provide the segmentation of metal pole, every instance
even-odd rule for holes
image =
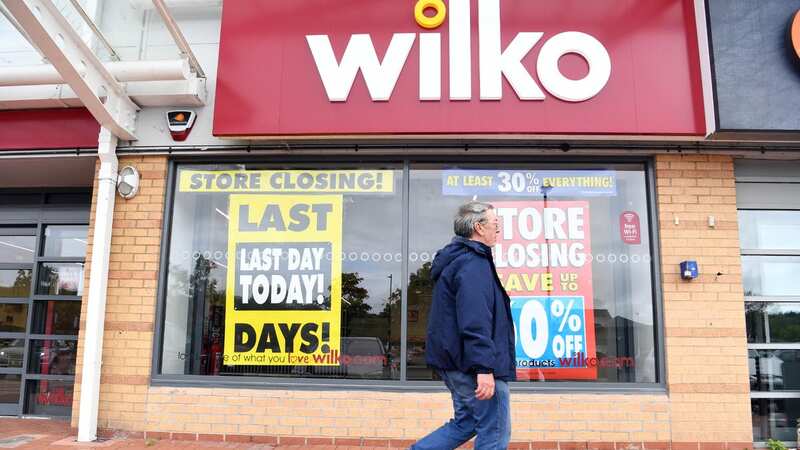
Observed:
[[[164,23],[182,54],[187,57],[192,68],[194,70],[198,77],[202,78],[206,77],[199,63],[186,40],[181,31],[163,0],[152,0]]]
[[[117,61],[121,60],[119,56],[114,49],[106,39],[94,22],[88,15],[78,2],[78,0],[70,0],[71,3],[81,17],[93,33],[110,54],[111,58]]]
[[[114,210],[118,162],[116,154],[117,137],[105,128],[101,128],[99,139],[98,154],[101,163],[98,175],[98,185],[96,199],[96,206],[87,309],[84,331],[83,361],[81,379],[81,391],[79,407],[78,442],[90,442],[96,440],[99,403],[105,312],[106,306],[109,262],[113,215]]]

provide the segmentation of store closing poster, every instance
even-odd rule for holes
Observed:
[[[591,380],[597,378],[597,368],[591,261],[590,208],[587,200],[570,200],[576,197],[615,197],[617,189],[616,173],[611,170],[474,170],[452,169],[442,172],[442,191],[444,195],[467,196],[492,203],[496,210],[502,228],[493,252],[499,278],[511,299],[512,314],[515,326],[517,376],[519,380]],[[492,201],[492,197],[520,197],[519,201]]]
[[[341,259],[332,257],[341,254],[342,236],[342,195],[268,195],[234,194],[229,199],[230,226],[229,231],[228,286],[236,286],[227,290],[225,324],[224,361],[225,365],[282,365],[337,366],[340,349],[341,285]]]
[[[502,227],[494,251],[498,275],[511,299],[512,315],[515,323],[517,376],[519,380],[597,379],[597,369],[588,363],[596,356],[594,326],[589,202],[585,201],[516,201],[515,202],[493,202]]]

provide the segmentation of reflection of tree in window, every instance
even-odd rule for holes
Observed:
[[[766,343],[770,342],[793,343],[800,342],[800,305],[788,303],[747,302],[746,307],[746,318],[748,342]]]
[[[190,309],[188,328],[192,338],[191,357],[186,358],[187,373],[208,374],[217,374],[221,371],[223,342],[222,329],[224,322],[225,292],[218,289],[219,281],[212,275],[212,271],[217,268],[217,264],[201,255],[197,259],[189,279],[189,287]]]
[[[0,285],[0,296],[5,297],[27,297],[29,294],[31,279],[31,270],[19,269],[13,284],[9,285]],[[4,282],[0,282],[0,283],[5,284]]]
[[[414,273],[410,274],[408,289],[408,305],[409,313],[414,312],[418,320],[408,320],[408,348],[407,352],[408,362],[408,367],[413,370],[421,370],[426,373],[422,377],[430,378],[432,374],[425,362],[424,352],[428,318],[432,300],[433,283],[431,279],[432,262],[426,262]],[[410,377],[419,378],[421,374],[410,374]]]
[[[349,318],[357,318],[366,317],[373,308],[364,301],[369,297],[368,291],[359,284],[365,280],[357,272],[353,273],[344,272],[342,275],[341,287],[342,285],[342,309],[344,317]]]
[[[398,309],[400,305],[401,301],[401,289],[396,287],[391,293],[384,306],[384,308],[379,315],[379,316],[387,318],[398,317],[399,311]]]
[[[25,270],[21,269],[18,270],[16,279],[14,285],[15,290],[19,291],[21,290],[25,290],[29,289],[31,282],[31,278],[32,274],[30,270]]]
[[[774,314],[769,316],[771,340],[777,342],[790,342],[795,343],[800,342],[800,311],[787,311]]]
[[[55,267],[47,264],[40,265],[38,277],[40,293],[47,295],[58,295],[57,287],[59,283],[59,274]]]
[[[342,272],[342,331],[341,336],[369,336],[388,337],[388,330],[385,330],[385,322],[379,319],[386,317],[382,313],[374,313],[371,305],[367,303],[369,296],[369,291],[360,284],[365,280],[358,272]]]
[[[766,342],[765,338],[764,315],[766,311],[767,304],[763,302],[748,302],[746,305],[746,329],[748,342]]]

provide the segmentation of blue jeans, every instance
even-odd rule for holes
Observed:
[[[450,450],[458,447],[477,435],[474,445],[475,450],[507,450],[511,435],[509,388],[505,381],[495,379],[495,395],[490,399],[481,401],[475,398],[476,376],[456,371],[440,371],[441,377],[452,394],[454,418],[411,446],[411,450]]]

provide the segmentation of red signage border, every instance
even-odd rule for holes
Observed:
[[[333,135],[436,135],[545,134],[564,135],[671,135],[704,136],[706,130],[694,4],[694,0],[597,1],[565,0],[537,2],[448,0],[447,16],[439,28],[427,29],[418,25],[414,14],[415,0],[376,0],[353,5],[331,0],[298,0],[290,2],[253,1],[224,4],[213,134],[219,137]],[[595,70],[601,90],[554,89],[556,81],[581,79]],[[603,85],[603,57],[593,40],[609,53],[610,75]],[[504,73],[498,77],[501,58],[505,57]],[[362,68],[372,67],[369,83]],[[348,50],[353,53],[345,66]],[[490,34],[499,27],[498,37]],[[517,77],[510,83],[509,73]]]
[[[81,148],[97,148],[100,128],[99,124],[85,108],[66,108],[58,109],[10,110],[0,112],[0,151],[7,150]]]

